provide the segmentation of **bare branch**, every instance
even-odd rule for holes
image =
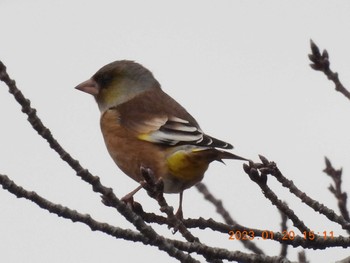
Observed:
[[[187,241],[192,242],[200,242],[198,238],[193,236],[187,229],[184,225],[181,220],[176,217],[173,212],[173,208],[168,205],[164,197],[163,192],[163,184],[162,179],[156,182],[153,173],[150,169],[146,169],[142,167],[140,172],[145,179],[145,183],[143,186],[147,191],[148,194],[158,202],[161,211],[167,214],[168,220],[168,224],[173,227],[175,231],[179,230],[180,232]]]
[[[171,256],[176,258],[181,261],[187,260],[190,262],[198,262],[188,255],[176,248],[169,242],[162,237],[158,236],[158,241],[150,238],[143,234],[141,235],[131,230],[127,230],[112,226],[106,223],[102,223],[95,220],[89,215],[85,215],[58,204],[55,204],[49,201],[32,191],[28,191],[17,185],[6,176],[0,174],[0,184],[7,190],[18,197],[27,199],[35,203],[42,208],[61,217],[72,220],[74,222],[80,222],[89,226],[94,231],[100,231],[112,236],[128,240],[141,242],[145,244],[159,247],[159,249],[166,251]],[[164,243],[164,245],[160,245],[156,243]]]
[[[350,100],[350,93],[343,85],[340,81],[338,77],[338,73],[332,71],[330,68],[329,56],[327,50],[323,50],[322,55],[317,45],[311,40],[310,39],[311,51],[312,53],[308,55],[312,63],[310,65],[311,68],[318,71],[322,71],[327,77],[330,80],[335,84],[335,90],[341,93],[347,98]]]
[[[18,197],[27,199],[35,203],[42,208],[61,217],[72,220],[74,222],[80,222],[87,225],[94,231],[99,231],[115,237],[136,242],[141,242],[146,245],[150,245],[159,247],[158,242],[163,242],[166,244],[170,244],[170,250],[167,251],[169,255],[172,255],[182,262],[199,262],[181,251],[185,251],[188,253],[196,253],[210,259],[225,259],[233,261],[246,262],[260,262],[273,263],[284,262],[288,263],[289,261],[280,257],[272,257],[260,255],[243,253],[239,251],[229,251],[225,249],[215,248],[206,246],[197,242],[185,242],[159,237],[159,240],[154,240],[136,232],[112,226],[106,223],[102,223],[95,220],[89,215],[85,215],[61,205],[52,203],[34,192],[25,190],[25,189],[19,186],[5,175],[0,174],[0,184],[8,191]],[[210,262],[217,262],[217,260],[213,260]]]
[[[299,263],[309,263],[309,261],[307,261],[306,254],[305,255],[305,250],[304,250],[298,253],[298,259]]]
[[[263,163],[261,164],[250,161],[249,165],[244,164],[244,170],[249,176],[251,180],[258,184],[262,191],[265,197],[269,199],[274,206],[275,206],[291,220],[296,228],[298,228],[301,233],[306,232],[310,232],[310,230],[296,215],[293,210],[292,210],[284,203],[277,196],[267,185],[267,175],[273,173],[271,168],[277,166],[273,163],[270,163],[264,156],[259,156]],[[260,175],[259,173],[260,170]]]
[[[325,238],[324,236],[316,235],[313,232],[313,236],[311,239],[305,232],[305,235],[297,235],[292,239],[286,238],[282,232],[276,232],[269,230],[262,230],[251,227],[245,226],[238,224],[230,225],[214,221],[213,219],[203,219],[205,218],[193,219],[190,218],[183,221],[184,225],[188,228],[210,229],[210,230],[222,233],[227,235],[227,238],[229,238],[228,231],[238,231],[242,233],[246,232],[253,235],[249,237],[251,237],[253,241],[256,237],[261,239],[264,235],[264,238],[275,241],[281,244],[285,244],[289,245],[293,247],[300,247],[310,249],[323,249],[331,247],[350,247],[350,237],[345,238],[341,236],[335,236],[331,238]],[[157,216],[152,213],[143,213],[144,214],[140,214],[145,221],[151,223],[157,223],[161,225],[167,225],[167,220],[165,217]]]
[[[346,192],[342,192],[341,188],[342,182],[342,169],[336,170],[332,165],[330,161],[326,156],[325,158],[326,168],[322,171],[324,172],[332,178],[334,182],[334,186],[330,184],[329,188],[330,192],[335,196],[338,201],[338,206],[342,216],[345,217],[343,218],[349,222],[350,222],[349,212],[347,209],[347,194]],[[350,229],[347,229],[348,233],[350,233]]]
[[[350,222],[348,221],[342,216],[337,215],[333,210],[327,207],[323,204],[309,197],[306,193],[301,191],[294,185],[293,181],[287,179],[279,170],[274,162],[270,162],[264,157],[263,164],[256,164],[261,172],[264,173],[273,175],[282,185],[284,187],[288,188],[290,192],[294,194],[297,197],[304,203],[316,211],[325,216],[330,220],[337,223],[342,226],[343,229],[348,230],[350,229]]]
[[[281,233],[282,233],[288,229],[287,222],[288,218],[285,214],[280,211],[281,219],[282,219],[281,224]],[[280,256],[282,257],[286,257],[287,255],[287,253],[288,247],[286,243],[282,243],[281,245],[281,249]],[[285,204],[287,205],[286,202]]]
[[[216,199],[210,192],[209,190],[204,183],[198,183],[196,186],[199,192],[201,192],[204,196],[204,198],[210,202],[216,207],[216,211],[220,214],[228,225],[235,225],[237,224],[235,220],[233,220],[233,219],[229,213],[224,207],[221,200]],[[241,240],[242,244],[248,249],[258,254],[265,254],[258,246],[248,239],[249,240]],[[227,232],[231,230],[236,229],[237,228],[230,228]]]

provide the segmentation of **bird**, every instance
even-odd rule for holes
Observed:
[[[163,181],[163,193],[179,193],[179,207],[176,213],[176,217],[183,218],[182,206],[183,192],[201,181],[210,163],[214,161],[223,162],[223,159],[235,159],[247,161],[247,159],[224,150],[233,149],[231,144],[208,135],[204,133],[195,119],[187,110],[162,90],[161,86],[151,71],[134,61],[128,60],[117,60],[102,67],[89,79],[76,86],[76,89],[92,95],[95,99],[101,114],[100,119],[100,125],[106,147],[110,155],[120,170],[138,183],[143,181],[141,168],[150,169],[155,177]],[[130,199],[142,187],[141,183],[136,189],[125,196],[124,200]]]

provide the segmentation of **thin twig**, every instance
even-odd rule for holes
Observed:
[[[180,233],[185,237],[187,241],[192,242],[200,242],[198,238],[192,235],[184,225],[181,220],[176,217],[173,212],[173,207],[169,206],[166,201],[163,194],[163,189],[164,185],[162,180],[155,181],[155,177],[152,171],[148,169],[141,167],[141,174],[145,180],[145,184],[143,186],[146,190],[149,196],[155,199],[158,203],[161,211],[167,214],[167,222],[169,226],[173,227],[175,231],[179,230]]]
[[[302,250],[302,251],[298,253],[298,262],[301,263],[309,263],[309,261],[307,261],[305,250]]]
[[[350,222],[349,212],[347,208],[347,193],[342,191],[341,187],[342,183],[342,169],[340,169],[336,170],[332,165],[330,161],[326,156],[325,159],[326,167],[323,171],[332,178],[334,182],[334,186],[330,185],[328,189],[329,189],[331,193],[335,196],[338,202],[338,206],[342,216],[345,217],[343,218],[349,222]],[[350,229],[347,229],[348,233],[350,233]]]
[[[282,186],[287,188],[293,194],[297,197],[304,203],[310,207],[315,211],[325,216],[330,220],[339,224],[343,229],[348,230],[350,229],[350,222],[348,221],[342,216],[337,215],[333,210],[327,207],[323,204],[315,200],[310,197],[304,192],[303,192],[294,185],[293,181],[289,180],[283,175],[274,162],[269,162],[264,156],[260,156],[263,161],[263,164],[261,164],[259,170],[267,174],[270,174],[276,178],[282,185]]]
[[[340,81],[338,77],[338,73],[332,71],[330,68],[329,56],[327,50],[323,50],[322,55],[317,45],[311,40],[310,39],[311,50],[312,54],[308,54],[309,58],[313,63],[309,65],[312,69],[323,72],[327,77],[330,80],[335,84],[335,90],[341,93],[347,98],[350,100],[350,93],[343,85]]]
[[[106,223],[99,222],[95,220],[88,214],[82,214],[77,211],[61,205],[51,202],[39,195],[33,191],[29,191],[18,185],[13,181],[9,179],[7,175],[0,174],[0,183],[4,189],[8,191],[14,195],[19,198],[24,198],[31,201],[49,212],[55,214],[59,217],[69,219],[73,222],[79,222],[85,224],[90,227],[91,231],[100,231],[120,239],[130,240],[135,242],[139,241],[145,244],[150,244],[148,238],[143,235],[129,229],[123,229],[118,227],[112,226]]]
[[[287,231],[287,222],[288,218],[285,214],[280,211],[281,219],[282,219],[281,224],[281,233],[285,233],[283,232]],[[286,243],[282,243],[281,245],[281,249],[280,256],[282,257],[286,257],[287,255],[287,253],[288,247]]]
[[[192,234],[186,227],[182,221],[174,215],[173,211],[173,207],[169,206],[166,201],[163,194],[164,186],[162,179],[158,179],[156,182],[156,178],[151,170],[147,168],[141,167],[141,174],[145,180],[142,184],[144,189],[146,190],[149,196],[155,199],[158,203],[161,211],[167,214],[167,225],[174,228],[174,232],[179,231],[186,240],[190,242],[196,242],[201,243],[198,237],[193,236]],[[218,263],[222,263],[222,260],[218,259],[210,258],[206,258],[207,262]]]
[[[228,211],[224,208],[222,201],[215,198],[204,183],[198,183],[196,186],[199,192],[203,194],[204,198],[213,204],[216,208],[217,213],[219,213],[223,218],[227,225],[236,225],[237,223],[231,216]],[[248,249],[255,253],[260,254],[265,254],[257,245],[248,239],[249,240],[241,240],[242,244]],[[234,229],[232,228],[228,231],[233,231]]]
[[[292,221],[294,226],[299,229],[300,233],[306,232],[310,232],[310,230],[299,217],[295,214],[293,210],[291,209],[277,197],[277,196],[267,185],[267,175],[272,172],[266,167],[269,165],[276,165],[267,161],[267,159],[262,156],[259,156],[263,163],[262,164],[254,163],[250,160],[249,165],[244,164],[244,170],[249,176],[251,180],[258,184],[259,187],[261,188],[264,195],[274,205]],[[260,175],[259,173],[260,170]]]

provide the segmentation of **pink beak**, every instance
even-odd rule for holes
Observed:
[[[89,80],[83,82],[74,88],[79,90],[90,94],[94,96],[98,95],[99,91],[99,87],[97,83],[93,79],[89,79]]]

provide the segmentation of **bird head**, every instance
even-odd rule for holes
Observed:
[[[150,89],[159,88],[161,87],[150,71],[139,64],[135,62],[126,60],[116,61],[106,65],[97,71],[91,78],[75,87],[77,89],[90,94],[93,95],[98,105],[101,112],[103,112],[112,107],[116,106],[129,100],[141,93]]]

